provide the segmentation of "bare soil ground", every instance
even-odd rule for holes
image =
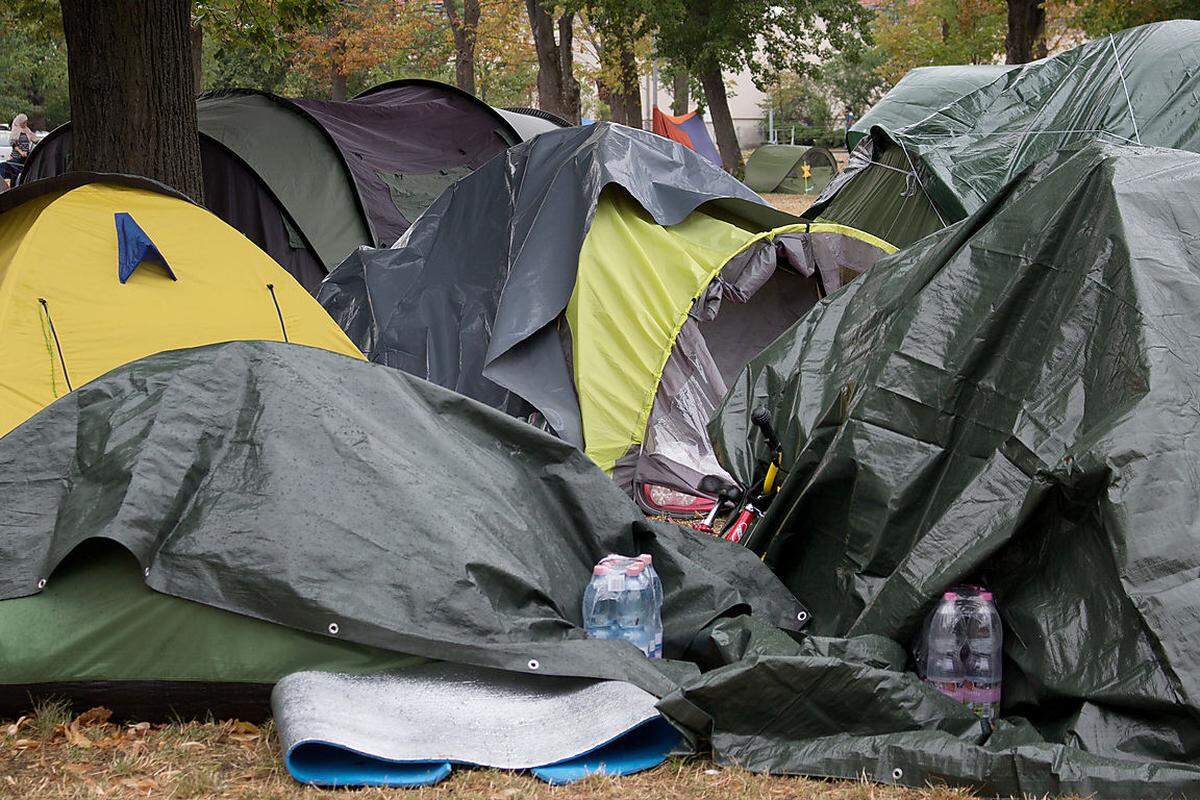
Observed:
[[[816,199],[816,195],[767,194],[763,196],[766,200],[780,210],[796,215],[800,215],[810,207]]]
[[[833,782],[755,775],[740,769],[719,768],[706,759],[673,759],[655,770],[621,779],[595,778],[555,789],[525,774],[483,769],[460,769],[439,786],[423,789],[320,790],[295,783],[284,770],[272,724],[259,726],[233,721],[162,725],[110,723],[104,710],[93,710],[73,718],[60,706],[48,705],[33,717],[0,723],[0,799],[91,800],[98,798],[219,798],[223,800],[303,800],[346,798],[381,800],[791,800],[963,800],[971,795],[952,789],[904,790],[857,782]]]

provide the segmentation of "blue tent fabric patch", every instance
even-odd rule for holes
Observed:
[[[159,264],[173,281],[178,279],[154,243],[128,212],[118,212],[114,215],[117,235],[118,253],[118,278],[123,285],[137,268],[146,260]]]

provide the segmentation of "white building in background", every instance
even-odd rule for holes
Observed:
[[[749,71],[745,70],[732,78],[726,76],[728,99],[739,143],[743,150],[753,149],[764,142],[765,115],[763,108],[766,102],[766,95],[755,86]],[[644,127],[651,130],[651,115],[654,90],[650,80],[642,79],[642,100],[644,116]],[[670,85],[660,81],[657,90],[657,104],[663,111],[670,113],[673,98]],[[709,113],[705,113],[706,126],[716,142]],[[696,105],[693,97],[692,108]]]

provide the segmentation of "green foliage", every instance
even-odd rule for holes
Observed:
[[[774,124],[781,141],[790,143],[794,129],[796,143],[836,146],[844,139],[844,133],[835,118],[826,89],[815,77],[790,74],[783,76],[767,97],[775,110]]]
[[[799,76],[813,74],[819,63],[839,52],[853,51],[863,44],[862,34],[870,15],[857,0],[788,0],[784,2],[769,0],[663,0],[651,4],[648,14],[657,32],[657,46],[659,53],[675,63],[685,65],[694,75],[703,64],[716,64],[729,73],[748,68],[760,88],[771,84],[780,73],[787,71]]]
[[[843,111],[848,111],[860,116],[879,100],[887,87],[879,71],[887,57],[879,46],[864,47],[856,52],[837,54],[822,67],[822,84],[829,96],[841,106]]]
[[[1090,37],[1101,36],[1136,26],[1169,19],[1200,18],[1200,0],[1081,0],[1077,3],[1068,3],[1058,0],[1057,5],[1065,5],[1064,14],[1069,21],[1081,29]]]
[[[879,10],[873,26],[874,39],[886,56],[878,71],[888,85],[892,85],[912,69],[919,66],[957,64],[983,64],[996,62],[1003,51],[1007,28],[1007,8],[1005,0],[890,0]]]
[[[27,113],[34,129],[50,129],[66,121],[70,113],[67,74],[66,49],[61,37],[61,21],[55,36],[55,27],[10,11],[0,15],[0,121],[9,121],[19,113]]]

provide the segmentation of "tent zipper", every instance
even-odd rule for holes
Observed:
[[[282,333],[284,342],[289,344],[289,339],[287,333],[286,328],[279,304],[278,303],[273,284],[266,284],[267,287],[271,295],[278,318]]]
[[[60,363],[67,386],[68,392],[73,391],[58,335],[49,310],[47,302],[44,298],[39,298],[39,302],[45,314],[50,331],[54,341]]]

